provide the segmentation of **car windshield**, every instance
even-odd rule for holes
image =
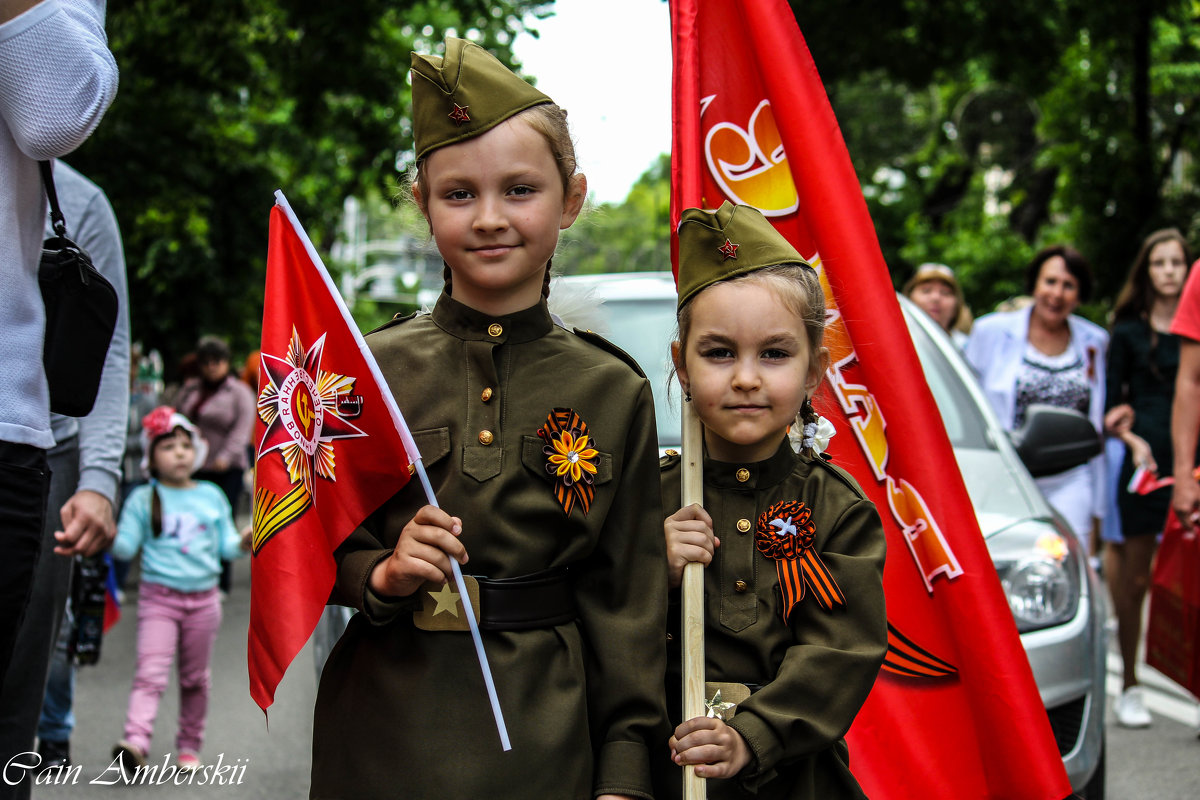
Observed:
[[[668,388],[674,382],[670,372],[669,346],[675,335],[675,311],[673,298],[646,298],[642,299],[605,299],[603,306],[609,325],[607,337],[636,360],[649,379],[654,398],[659,442],[662,447],[677,446],[680,440],[679,388],[677,384]]]
[[[988,439],[986,422],[959,375],[948,361],[949,357],[943,348],[954,347],[950,342],[935,342],[929,332],[911,318],[906,317],[912,340],[932,394],[941,414],[951,445],[956,448],[993,449]]]

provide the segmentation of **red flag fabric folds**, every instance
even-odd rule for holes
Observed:
[[[1003,798],[1010,800],[1059,800],[1071,791],[1019,637],[912,344],[853,168],[825,90],[789,6],[782,0],[671,0],[675,65],[672,173],[672,218],[676,225],[684,207],[717,208],[724,199],[758,207],[821,273],[829,311],[826,342],[833,360],[816,405],[843,432],[830,448],[836,462],[854,474],[880,511],[890,544],[885,579],[890,632],[889,661],[849,734],[852,769],[869,796],[882,799]]]
[[[270,706],[282,675],[315,628],[335,581],[334,550],[364,519],[406,483],[418,453],[375,362],[319,257],[280,192],[271,214],[257,406],[253,552],[248,657],[251,696],[264,711]]]

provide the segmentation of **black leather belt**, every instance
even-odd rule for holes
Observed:
[[[567,568],[563,567],[513,578],[493,579],[475,576],[480,591],[479,627],[484,630],[501,631],[517,631],[548,627],[572,621],[578,616],[569,580]]]

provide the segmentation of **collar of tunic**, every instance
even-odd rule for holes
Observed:
[[[758,462],[738,463],[717,461],[706,456],[704,460],[704,481],[706,485],[720,489],[752,491],[777,485],[786,479],[794,470],[798,456],[792,449],[788,438],[784,437],[775,453],[766,460]]]
[[[508,315],[495,316],[482,313],[455,300],[443,292],[440,296],[432,312],[432,320],[443,331],[464,341],[482,341],[517,344],[536,340],[548,334],[553,325],[545,299],[530,308]]]

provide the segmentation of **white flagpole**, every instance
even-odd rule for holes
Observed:
[[[346,324],[354,337],[360,351],[373,376],[408,453],[409,458],[425,492],[428,504],[440,508],[424,468],[419,451],[385,380],[363,337],[307,234],[280,189],[275,194],[276,202],[282,209],[304,246],[311,261],[325,282],[327,289],[335,300]],[[503,749],[507,751],[511,750],[511,745],[471,601],[458,563],[452,559],[453,577],[464,608]]]
[[[489,664],[482,642],[470,597],[458,562],[451,559],[454,580],[467,618],[470,631],[474,644],[504,752],[512,749]],[[426,494],[428,503],[435,507],[439,506],[421,460],[417,460],[414,465],[417,474]]]
[[[681,610],[683,698],[683,720],[705,716],[704,600],[704,566],[697,562],[691,562],[684,566],[681,588],[682,597]],[[681,449],[683,454],[682,475],[682,503],[685,507],[694,503],[703,506],[703,427],[691,403],[685,401],[682,405]],[[706,783],[704,778],[696,775],[693,766],[687,765],[684,771],[684,800],[706,800]]]

